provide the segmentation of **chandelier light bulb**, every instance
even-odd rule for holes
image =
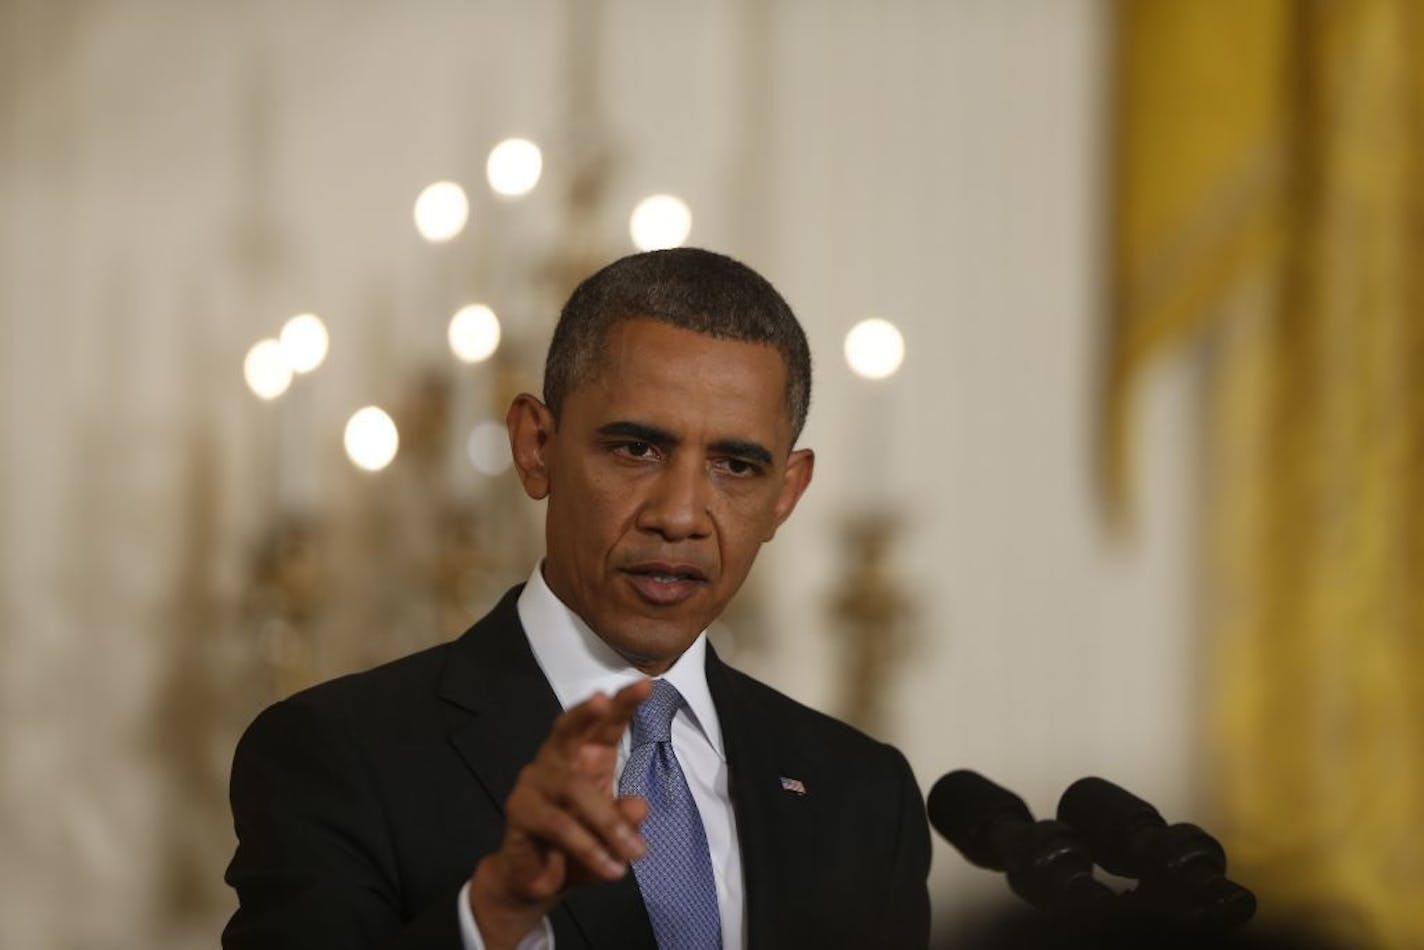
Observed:
[[[498,318],[491,308],[483,304],[471,304],[460,308],[451,318],[447,333],[449,345],[456,358],[466,363],[477,363],[486,359],[494,353],[500,342],[501,330]]]
[[[397,453],[399,442],[397,429],[391,417],[379,407],[367,406],[354,413],[347,422],[344,432],[344,446],[348,457],[354,465],[365,471],[376,472],[388,466]]]
[[[414,219],[418,231],[424,239],[432,243],[442,243],[450,240],[462,232],[468,220],[469,206],[465,192],[458,184],[448,181],[440,181],[427,186],[419,195],[414,206]]]
[[[898,328],[891,322],[877,317],[859,321],[846,335],[844,343],[844,355],[852,371],[863,378],[875,380],[884,379],[894,375],[902,365],[905,353],[904,339]]]
[[[468,456],[473,467],[480,473],[491,477],[500,475],[509,469],[513,463],[507,427],[503,423],[487,420],[474,425],[469,435],[466,447]]]
[[[245,358],[243,367],[244,377],[251,391],[264,401],[270,401],[282,395],[289,387],[292,381],[292,369],[288,364],[279,341],[271,338],[259,341],[250,348]]]
[[[688,238],[692,224],[691,211],[685,202],[673,195],[659,194],[644,198],[636,206],[631,214],[629,229],[633,243],[640,251],[647,251],[681,246]]]
[[[280,334],[279,341],[283,357],[290,368],[297,373],[308,373],[320,366],[326,357],[329,349],[329,335],[322,320],[315,314],[305,313],[294,316],[287,321]]]
[[[489,154],[486,167],[487,179],[492,190],[505,197],[520,197],[527,194],[537,186],[542,172],[542,152],[536,143],[522,138],[509,138],[498,143]]]

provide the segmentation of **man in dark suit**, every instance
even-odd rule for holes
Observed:
[[[928,934],[928,833],[919,789],[902,755],[724,665],[704,636],[812,479],[813,454],[794,447],[809,403],[810,356],[803,332],[772,286],[744,265],[704,250],[680,249],[624,257],[580,284],[561,315],[546,363],[544,400],[521,394],[508,411],[511,448],[526,493],[547,503],[546,556],[530,577],[460,639],[369,671],[315,687],[266,709],[245,734],[233,762],[232,800],[239,845],[227,874],[241,902],[222,938],[226,947],[675,947],[925,946]]]

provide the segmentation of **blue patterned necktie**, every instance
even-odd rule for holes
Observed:
[[[619,783],[620,795],[642,795],[650,804],[650,813],[640,828],[649,850],[631,865],[650,918],[660,950],[708,950],[721,947],[721,929],[715,885],[706,834],[689,787],[673,751],[670,732],[672,719],[683,701],[677,689],[664,679],[657,679],[652,696],[636,710],[631,726],[631,750]]]

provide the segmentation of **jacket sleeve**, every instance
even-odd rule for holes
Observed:
[[[225,879],[237,892],[239,906],[222,935],[225,950],[339,947],[346,948],[428,947],[460,950],[461,940],[457,916],[457,887],[413,913],[403,908],[395,856],[388,822],[358,748],[335,716],[298,696],[267,708],[242,737],[234,757],[230,794],[238,845]]]
[[[930,931],[930,906],[927,881],[930,865],[930,841],[924,801],[910,766],[902,754],[891,747],[899,777],[899,796],[897,844],[889,878],[889,888],[884,920],[880,929],[886,938],[882,946],[900,948],[924,948],[928,946]]]

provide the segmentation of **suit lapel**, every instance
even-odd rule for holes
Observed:
[[[501,814],[520,771],[534,757],[561,711],[558,700],[535,660],[518,617],[517,601],[522,585],[509,591],[489,614],[455,642],[437,688],[439,696],[468,715],[457,715],[449,739]],[[551,916],[557,931],[564,916],[591,947],[654,947],[652,930],[632,873],[618,881],[573,888]]]
[[[456,717],[450,740],[501,813],[520,769],[533,758],[560,712],[558,701],[535,661],[517,616],[518,586],[506,594],[494,609],[454,643],[437,689],[441,698],[470,714]]]
[[[708,681],[723,733],[743,871],[749,948],[781,945],[777,925],[794,901],[791,886],[814,872],[798,856],[811,853],[817,826],[815,821],[817,776],[807,771],[813,766],[802,749],[777,731],[784,720],[759,706],[757,698],[729,667],[724,666],[709,645],[707,667]],[[797,794],[782,787],[782,777],[802,781],[807,794]]]

